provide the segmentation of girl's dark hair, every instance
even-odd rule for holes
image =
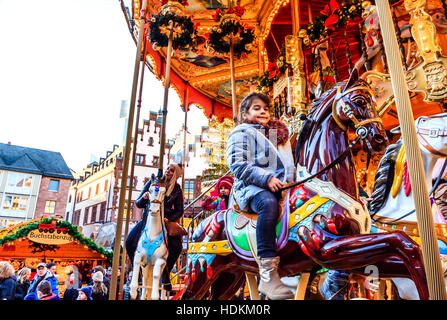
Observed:
[[[266,95],[258,92],[253,92],[249,94],[241,101],[239,109],[239,117],[241,121],[243,119],[242,116],[243,113],[248,111],[252,104],[253,100],[257,98],[264,102],[264,103],[270,107],[270,100],[269,96]]]

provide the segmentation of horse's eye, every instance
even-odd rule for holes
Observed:
[[[366,100],[364,99],[356,99],[354,102],[355,104],[359,106],[363,106],[367,104]]]

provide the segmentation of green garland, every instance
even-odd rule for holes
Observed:
[[[56,226],[58,228],[64,228],[68,229],[68,234],[72,236],[74,240],[81,244],[86,246],[90,249],[96,251],[101,254],[107,257],[108,260],[111,261],[113,256],[113,252],[107,250],[99,246],[90,239],[84,237],[79,231],[77,227],[73,225],[66,221],[59,221],[58,219]],[[38,229],[39,224],[50,224],[53,219],[46,218],[36,222],[30,223],[25,227],[20,229],[13,234],[6,236],[0,240],[0,246],[3,246],[9,242],[13,242],[21,238],[26,237],[32,231]]]
[[[374,0],[352,0],[350,1],[343,2],[339,5],[339,9],[334,12],[330,12],[326,14],[322,13],[321,15],[317,16],[312,19],[313,22],[308,24],[305,29],[307,32],[308,37],[311,42],[314,42],[322,39],[330,35],[337,29],[346,26],[347,21],[356,19],[361,18],[364,9],[363,4],[369,1],[372,5],[376,4]],[[338,15],[338,21],[333,24],[326,26],[326,21],[333,15]],[[389,0],[390,6],[402,0]]]
[[[172,45],[174,50],[181,49],[187,49],[193,42],[196,36],[196,30],[193,22],[190,17],[186,16],[180,16],[171,12],[166,12],[165,14],[161,13],[151,16],[150,25],[150,42],[154,44],[154,48],[159,47],[164,47],[168,46],[168,36],[160,31],[162,26],[169,28],[169,23],[172,19],[174,28],[181,27],[182,31],[181,33],[177,34],[173,37]]]
[[[279,80],[280,76],[285,73],[289,66],[290,65],[286,62],[285,53],[285,45],[283,44],[280,51],[279,55],[274,63],[269,63],[269,67],[267,71],[262,75],[258,78],[258,83],[257,88],[261,91],[266,91],[273,86],[275,82]]]
[[[244,27],[239,21],[232,19],[222,21],[218,26],[213,27],[211,33],[207,37],[207,44],[208,50],[217,52],[219,54],[229,54],[230,50],[230,43],[223,38],[230,35],[239,36],[240,40],[239,42],[234,43],[234,54],[236,58],[240,58],[245,55],[251,52],[251,47],[255,37],[254,33],[254,29],[248,27]]]

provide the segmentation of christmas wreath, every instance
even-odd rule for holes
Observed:
[[[163,10],[159,13],[151,16],[150,23],[150,41],[153,45],[154,49],[158,50],[159,48],[168,46],[169,25],[171,20],[173,23],[173,34],[172,45],[174,50],[181,49],[187,49],[193,42],[196,36],[196,27],[189,16],[181,15],[174,11]]]
[[[207,48],[212,53],[216,52],[217,54],[226,55],[230,54],[230,39],[233,38],[233,51],[236,58],[245,58],[247,54],[251,52],[252,44],[255,38],[254,32],[254,28],[241,23],[239,20],[245,11],[245,7],[237,6],[222,12],[219,8],[213,17],[216,21],[220,20],[219,25],[214,26],[209,34],[205,35],[207,42]]]

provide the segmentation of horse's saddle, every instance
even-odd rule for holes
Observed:
[[[257,253],[256,229],[257,219],[257,214],[241,210],[234,200],[234,206],[225,212],[226,227],[227,237],[229,240],[230,245],[235,253],[243,258],[251,261],[258,260]],[[288,224],[287,220],[288,213],[284,215],[285,204],[289,197],[288,191],[284,191],[282,197],[279,202],[279,215],[276,226],[277,250],[283,247],[287,241],[288,231]],[[286,205],[286,210],[289,208]]]

